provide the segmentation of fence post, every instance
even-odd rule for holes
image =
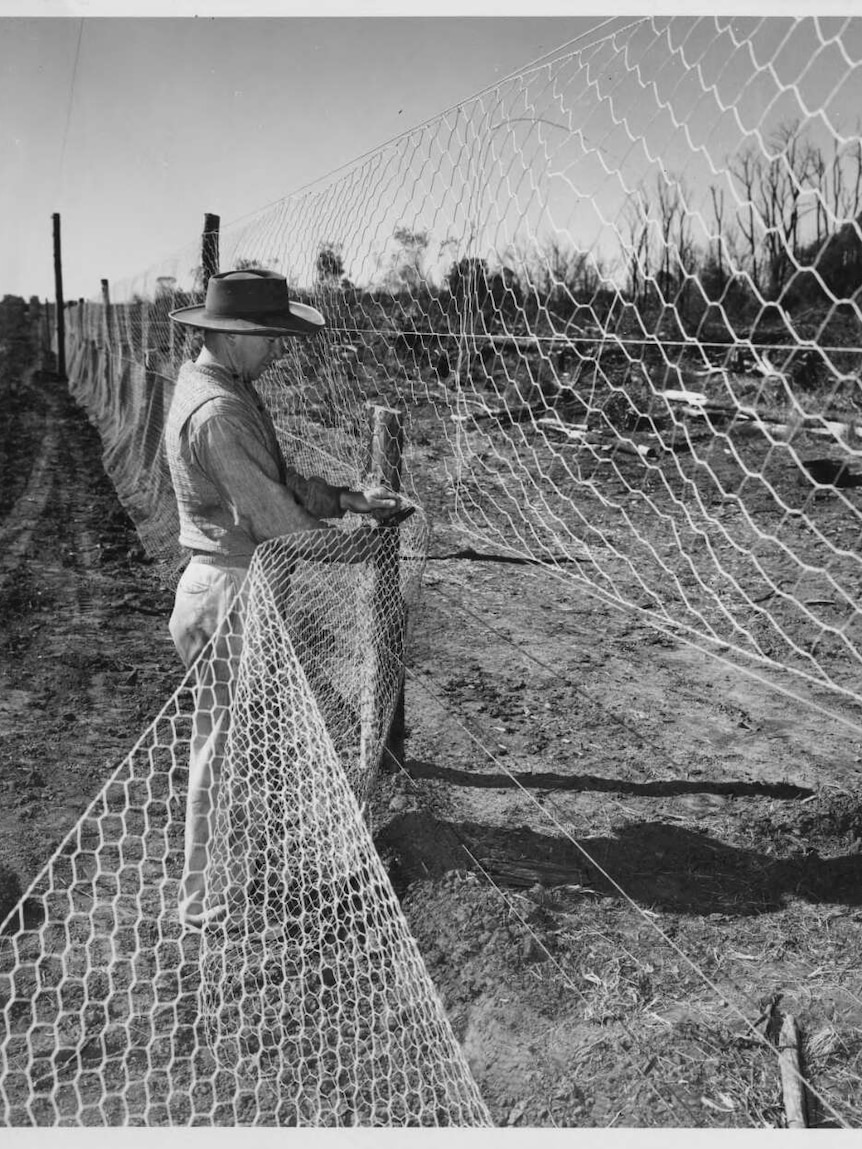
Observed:
[[[160,314],[159,328],[161,328],[161,319],[167,324],[167,332],[168,344],[167,349],[168,361],[173,369],[175,363],[176,343],[180,339],[182,347],[183,336],[177,331],[178,325],[169,318],[169,313],[176,305],[175,294],[172,290],[170,303]],[[159,341],[159,351],[163,353],[164,343],[164,334],[161,330]]]
[[[140,317],[140,354],[142,362],[148,363],[150,352],[149,339],[150,306],[147,300],[143,299],[139,301]]]
[[[386,736],[380,765],[389,772],[402,768],[405,761],[405,713],[403,656],[406,625],[406,606],[401,595],[399,554],[400,528],[380,526],[381,546],[373,561],[373,589],[371,603],[372,633],[381,646],[380,670],[392,666],[397,682],[396,703],[391,723]],[[404,444],[403,412],[370,404],[370,436],[368,473],[371,484],[381,485],[397,493],[401,490],[403,448]],[[385,679],[378,686],[377,691],[386,690],[388,684]]]
[[[47,355],[50,355],[51,343],[50,301],[46,297],[44,304],[42,315],[42,332],[43,344]],[[46,358],[45,362],[49,361]]]
[[[109,350],[112,350],[112,311],[110,299],[109,285],[109,281],[104,278],[100,280],[103,309],[103,322],[102,327],[105,344]]]
[[[206,292],[208,282],[210,277],[219,272],[219,242],[220,216],[210,213],[205,213],[204,220],[204,228],[202,238],[202,270],[203,292]]]
[[[65,328],[62,271],[60,213],[53,213],[53,243],[56,310],[57,350],[57,373],[60,381],[66,382]]]

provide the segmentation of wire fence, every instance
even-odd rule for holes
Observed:
[[[105,467],[149,550],[173,579],[180,557],[163,437],[179,366],[196,351],[195,339],[167,321],[170,309],[202,299],[207,257],[218,243],[221,268],[273,266],[329,319],[323,337],[295,347],[259,385],[286,455],[299,470],[356,486],[368,478],[365,403],[392,405],[406,412],[405,492],[421,512],[398,546],[402,601],[414,606],[431,528],[479,556],[515,559],[557,597],[583,592],[844,726],[850,738],[861,730],[858,496],[862,153],[857,126],[862,34],[858,19],[646,19],[628,23],[525,70],[290,197],[204,239],[101,297],[66,310],[70,389],[102,433]],[[379,686],[387,660],[404,673],[403,653],[364,623],[374,576],[307,573],[302,597],[286,611],[276,551],[254,569],[254,640],[245,644],[236,688],[246,707],[231,752],[236,771],[222,810],[226,873],[239,826],[261,828],[248,765],[263,746],[276,827],[296,808],[303,832],[258,834],[270,845],[264,869],[277,884],[297,861],[312,902],[295,937],[260,947],[247,905],[236,933],[212,937],[193,955],[171,922],[171,846],[179,826],[177,779],[190,737],[182,687],[28,894],[5,929],[3,1082],[6,1122],[488,1124],[489,1115],[376,855],[363,813],[377,764],[365,751],[369,721],[380,738],[394,702]],[[667,1058],[668,1025],[643,1028],[651,1006],[641,943],[624,978],[618,941],[581,907],[581,927],[596,929],[603,973],[551,962],[590,1019],[606,1007],[616,1028],[615,1064],[659,1099],[670,1124],[757,1122],[735,1086],[716,1100],[646,1068]],[[733,1017],[732,1042],[757,1049],[757,1073],[774,1072],[781,1052],[746,978],[690,955],[583,841],[495,750],[489,733],[451,718],[525,804],[632,911],[667,962],[679,960],[692,1017]],[[834,1083],[835,1037],[828,1086],[809,1071],[804,1082],[825,1123],[853,1124],[856,1112]],[[462,852],[540,948],[547,943],[468,841]],[[407,668],[408,683],[444,704],[429,675]],[[848,1081],[858,1085],[858,1049],[842,1057]],[[272,659],[280,664],[280,694],[264,686]],[[344,928],[321,946],[325,925],[342,914]],[[326,761],[326,787],[311,786],[317,762]],[[159,938],[142,941],[142,925],[155,922]],[[416,786],[432,818],[434,795]],[[524,651],[548,675],[561,671]],[[572,685],[598,706],[600,693]],[[453,597],[447,610],[472,613]]]

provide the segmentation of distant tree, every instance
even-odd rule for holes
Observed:
[[[810,176],[812,186],[818,191],[814,204],[816,235],[815,241],[819,246],[829,233],[829,225],[827,207],[827,199],[829,192],[829,165],[820,149],[812,146],[811,151]]]
[[[32,295],[29,300],[27,306],[27,319],[35,334],[36,329],[36,325],[42,317],[43,313],[43,309],[41,299],[36,295]]]
[[[0,359],[4,370],[9,368],[14,370],[26,363],[34,330],[32,315],[28,314],[28,305],[22,297],[6,294],[0,302]]]
[[[628,269],[628,291],[636,309],[646,302],[646,293],[651,271],[650,264],[651,247],[650,242],[650,203],[645,189],[641,185],[628,200],[623,218],[627,228],[627,238],[623,242],[623,249]]]
[[[778,126],[770,142],[779,151],[769,163],[762,165],[760,193],[761,214],[766,226],[764,239],[766,255],[767,277],[765,285],[769,299],[778,300],[791,272],[800,247],[800,231],[803,190],[813,177],[817,179],[817,152],[801,137],[799,122]]]
[[[665,302],[673,296],[678,280],[678,257],[674,237],[675,231],[679,225],[679,218],[684,212],[679,183],[676,178],[663,172],[656,178],[656,189],[661,243],[657,276],[658,288]]]
[[[676,220],[676,226],[673,236],[674,255],[676,270],[678,307],[683,319],[687,318],[689,287],[697,269],[699,254],[692,235],[692,220],[689,206],[692,201],[691,193],[683,177],[677,177],[676,182],[677,199],[679,204]]]
[[[404,292],[412,294],[418,293],[425,286],[424,269],[424,260],[429,241],[428,230],[413,230],[407,227],[400,227],[395,229],[393,236],[398,246],[397,250],[391,255],[383,279],[383,286],[395,295]]]
[[[175,276],[160,276],[156,278],[155,298],[162,298],[171,296],[175,293],[177,281]]]
[[[517,272],[506,264],[492,269],[486,259],[478,256],[464,256],[451,264],[444,281],[450,301],[460,313],[472,316],[477,325],[491,330],[503,327],[509,328],[516,322],[516,318],[523,305],[523,289]]]
[[[521,283],[517,273],[511,266],[504,265],[492,273],[489,283],[490,295],[495,307],[505,315],[513,314],[521,308],[523,300],[523,293]]]
[[[5,335],[15,335],[26,321],[27,313],[27,304],[21,296],[6,294],[0,302],[0,332]]]
[[[820,245],[813,244],[801,253],[800,262],[803,266],[795,274],[788,284],[787,293],[789,303],[811,302],[812,298],[823,298],[823,285],[839,299],[852,299],[862,288],[862,216],[857,220],[846,223]]]
[[[762,238],[762,229],[756,203],[757,188],[760,174],[760,158],[758,153],[750,147],[739,153],[731,171],[741,188],[744,199],[737,213],[737,224],[741,235],[746,245],[746,259],[751,282],[756,291],[760,291],[760,270],[759,257]]]
[[[332,285],[345,279],[345,272],[343,258],[343,245],[330,241],[321,241],[316,259],[316,276],[319,283]]]
[[[453,299],[462,309],[468,297],[480,311],[490,296],[489,280],[490,274],[487,262],[484,258],[476,256],[465,256],[452,264],[446,276],[446,284]]]
[[[516,302],[520,307],[521,301],[532,321],[541,313],[569,321],[581,305],[589,302],[599,289],[604,272],[602,261],[592,252],[565,241],[553,235],[534,250],[529,258],[523,262],[521,275],[517,280]]]
[[[740,189],[742,202],[737,212],[737,224],[746,246],[747,271],[756,290],[769,300],[778,300],[793,273],[802,249],[805,218],[813,211],[816,243],[820,242],[826,228],[824,189],[828,169],[819,150],[804,136],[798,120],[778,125],[767,141],[768,151],[765,155],[758,146],[751,145],[739,153],[730,170]],[[843,177],[832,172],[833,182],[838,179],[839,191]]]
[[[701,279],[708,298],[720,298],[724,291],[725,283],[725,249],[724,245],[725,223],[725,189],[710,185],[710,192],[716,226],[716,236],[713,249],[707,256],[707,266],[711,264],[715,270],[712,284],[706,285],[703,272]]]
[[[836,141],[836,148],[832,166],[832,191],[833,212],[836,218],[847,220],[855,220],[862,211],[862,123],[857,119],[854,139],[839,153]]]
[[[263,260],[257,257],[237,257],[234,262],[234,266],[232,270],[268,269],[272,270],[277,267],[279,260],[275,257],[271,257],[267,260]]]

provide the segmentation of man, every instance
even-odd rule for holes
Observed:
[[[346,534],[324,522],[350,511],[385,519],[399,508],[394,495],[378,488],[364,493],[332,485],[317,477],[303,477],[285,463],[272,421],[251,384],[281,355],[283,338],[308,337],[323,329],[325,319],[312,307],[290,300],[285,277],[270,271],[250,269],[211,276],[204,305],[171,311],[172,320],[204,331],[204,345],[196,361],[185,363],[179,373],[166,427],[166,448],[180,519],[180,542],[192,555],[178,585],[169,629],[184,664],[195,669],[196,705],[191,745],[185,833],[185,859],[180,891],[180,917],[184,924],[195,929],[224,915],[226,907],[213,890],[206,901],[205,871],[230,711],[232,688],[242,644],[245,576],[256,546],[265,540],[299,532],[330,532],[315,537],[314,557],[344,562],[361,561],[373,552],[374,532],[359,531]]]

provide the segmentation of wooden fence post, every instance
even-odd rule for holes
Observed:
[[[204,226],[202,238],[202,281],[204,294],[206,291],[208,282],[210,277],[219,272],[219,242],[220,216],[207,212],[204,217]]]
[[[150,306],[147,300],[143,299],[139,302],[140,322],[140,356],[142,361],[146,362],[149,356],[150,349],[149,344],[149,334]]]
[[[396,703],[391,723],[386,735],[381,762],[382,768],[389,772],[402,768],[405,762],[405,714],[403,657],[406,625],[406,606],[401,595],[399,554],[400,528],[381,524],[381,546],[374,560],[374,587],[371,606],[373,633],[381,647],[380,669],[391,669],[397,681]],[[370,436],[368,474],[371,483],[384,486],[396,493],[400,492],[404,443],[403,412],[370,404]],[[386,690],[388,674],[378,688]]]
[[[53,213],[53,242],[56,309],[57,351],[57,373],[60,381],[66,382],[65,323],[63,294],[60,213]]]
[[[176,305],[175,294],[172,290],[170,303],[160,314],[167,326],[167,345],[168,361],[172,367],[175,363],[175,351],[177,339],[181,341],[182,347],[184,337],[177,331],[178,325],[169,319],[169,313]],[[164,328],[162,328],[161,335],[159,339],[159,352],[164,350]],[[163,327],[160,321],[159,328]]]
[[[104,278],[100,280],[103,311],[103,320],[102,327],[104,343],[110,349],[112,349],[112,309],[110,300],[109,281]]]

